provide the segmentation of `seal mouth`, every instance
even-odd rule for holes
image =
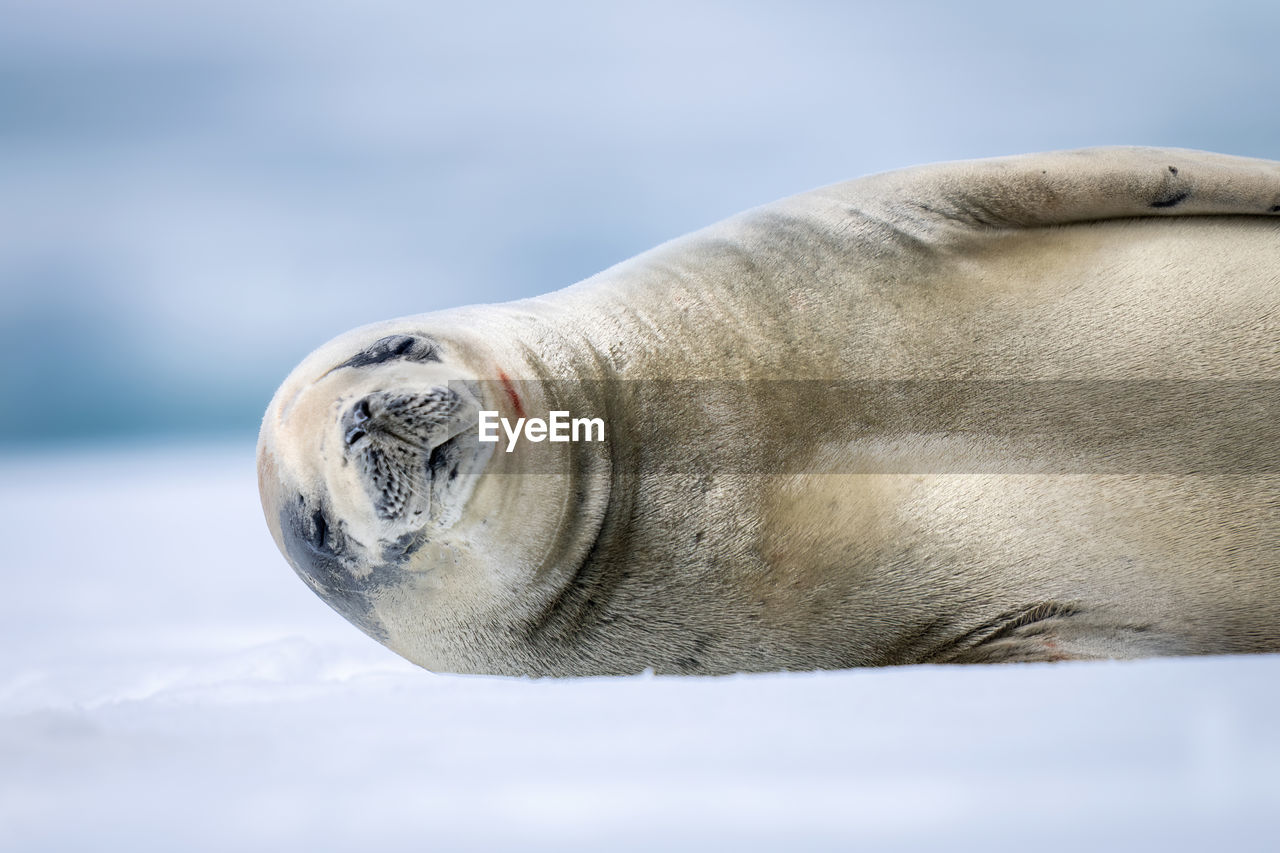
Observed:
[[[428,472],[433,482],[453,482],[457,479],[461,465],[464,459],[466,429],[460,429],[456,434],[431,449],[427,459],[427,466]]]

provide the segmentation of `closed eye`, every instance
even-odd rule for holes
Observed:
[[[328,551],[332,550],[328,545],[329,524],[322,510],[317,510],[312,516],[313,537],[312,544],[317,550],[324,551]]]
[[[395,360],[404,360],[421,363],[440,362],[439,348],[435,341],[423,335],[392,335],[380,339],[334,369],[351,367],[356,368],[376,365]]]
[[[346,546],[345,538],[339,529],[335,529],[331,524],[323,508],[308,509],[307,504],[302,495],[298,495],[296,509],[282,515],[282,524],[286,537],[303,546],[312,554],[336,557]]]

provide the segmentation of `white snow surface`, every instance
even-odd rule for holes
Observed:
[[[0,603],[0,849],[269,850],[393,846],[398,849],[1140,849],[1276,849],[1280,810],[1280,655],[975,667],[922,667],[710,678],[641,677],[544,681],[435,675],[411,665],[360,634],[309,592],[278,554],[260,514],[251,445],[34,453],[0,459],[4,594]]]

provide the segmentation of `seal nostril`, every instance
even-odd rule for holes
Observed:
[[[370,411],[367,399],[362,399],[354,407],[352,416],[353,422],[358,424],[367,421],[370,417]]]
[[[354,426],[345,434],[345,442],[349,447],[360,439],[367,435],[367,431],[362,427],[358,426]]]

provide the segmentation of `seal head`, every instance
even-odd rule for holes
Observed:
[[[315,370],[316,359],[308,359],[285,385],[273,403],[262,433],[262,489],[281,548],[304,581],[335,609],[371,636],[386,642],[386,629],[373,610],[376,592],[402,583],[406,563],[427,543],[455,524],[493,447],[477,442],[475,426],[481,403],[475,382],[442,363],[438,342],[424,334],[398,333],[381,336],[324,370]],[[280,447],[293,449],[281,465]]]
[[[503,369],[529,370],[516,354],[497,352],[476,335],[457,332],[468,324],[451,312],[446,334],[426,330],[437,317],[408,318],[354,330],[321,347],[294,370],[273,398],[264,419],[258,446],[259,485],[266,519],[280,550],[303,581],[334,609],[368,635],[426,667],[462,671],[495,668],[494,638],[510,634],[512,621],[536,606],[542,585],[550,596],[556,572],[590,543],[592,512],[568,505],[571,483],[582,482],[571,453],[559,445],[518,446],[514,453],[496,452],[498,444],[479,441],[478,420],[482,409],[508,415],[545,406],[536,383],[524,383],[518,393]],[[599,485],[575,493],[599,492]],[[513,602],[513,590],[527,591]]]

